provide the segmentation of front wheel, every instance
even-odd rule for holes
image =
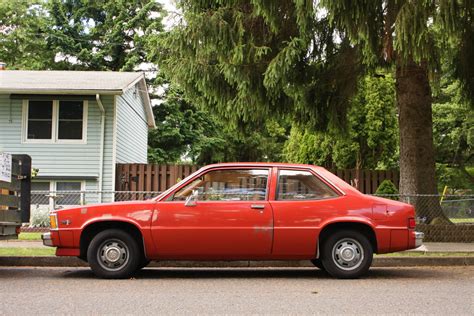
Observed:
[[[367,237],[358,231],[345,230],[335,232],[324,241],[322,249],[322,263],[327,272],[331,275],[338,278],[357,278],[367,273],[371,265],[373,256],[373,249]]]
[[[140,263],[140,250],[137,241],[131,236],[122,230],[114,229],[108,229],[97,234],[92,240],[88,248],[87,256],[90,267],[96,276],[104,278],[129,278],[136,270]]]

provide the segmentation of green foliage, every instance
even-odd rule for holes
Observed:
[[[440,193],[446,185],[451,193],[468,190],[474,191],[474,175],[469,172],[470,168],[474,165],[474,114],[469,106],[462,96],[459,82],[443,79],[441,88],[433,104],[433,135],[436,152],[438,183],[438,188]]]
[[[398,155],[398,127],[397,123],[394,90],[394,81],[392,75],[365,76],[359,84],[359,91],[351,102],[351,107],[348,114],[348,125],[346,134],[315,132],[309,128],[303,129],[293,126],[288,142],[285,145],[284,153],[287,160],[300,163],[308,163],[332,167],[343,168],[389,169],[397,167]]]
[[[54,59],[54,52],[49,50],[46,40],[41,36],[47,29],[47,14],[40,6],[40,1],[32,1],[20,0],[14,1],[0,0],[0,60],[7,64],[8,69],[45,69],[53,63]]]
[[[175,163],[179,162],[183,159],[188,159],[195,163],[199,158],[202,152],[206,152],[217,149],[222,149],[225,141],[218,134],[218,127],[212,118],[207,112],[199,110],[192,104],[185,101],[181,93],[173,89],[168,89],[166,93],[166,98],[163,102],[153,108],[157,127],[149,133],[149,142],[148,158],[150,162],[157,163]]]
[[[460,168],[450,167],[446,164],[436,164],[436,171],[438,179],[438,191],[443,192],[445,187],[447,187],[447,194],[460,194],[458,193],[473,194],[474,192],[474,184],[472,181],[474,174],[468,172]]]
[[[47,37],[49,48],[60,58],[51,66],[55,69],[98,70],[132,71],[140,64],[147,61],[144,46],[148,34],[160,32],[163,28],[161,23],[163,14],[162,5],[153,0],[130,0],[126,1],[116,0],[103,1],[85,0],[50,0],[45,3],[45,8],[49,13]]]
[[[308,124],[322,130],[329,126],[336,127],[343,126],[348,105],[348,95],[355,90],[357,77],[360,72],[357,51],[348,42],[342,33],[337,39],[326,19],[315,21],[313,1],[242,1],[189,1],[184,0],[176,2],[183,15],[179,23],[169,33],[150,37],[148,48],[153,59],[172,82],[182,88],[187,97],[235,126],[243,122],[253,122],[260,125],[269,117],[293,116],[298,123]]]
[[[149,148],[148,153],[149,161],[155,163],[178,163],[186,161],[201,165],[212,163],[234,161],[280,161],[283,144],[286,139],[286,128],[273,120],[267,120],[261,128],[243,129],[235,128],[205,109],[201,109],[185,99],[181,91],[171,88],[165,92],[164,102],[154,107],[154,111],[157,128],[149,132]]]
[[[393,182],[387,179],[383,181],[382,182],[377,189],[375,193],[377,195],[395,195],[399,193],[396,187]],[[393,198],[397,199],[396,197]]]

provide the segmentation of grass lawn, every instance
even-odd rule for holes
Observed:
[[[41,237],[42,233],[27,233],[23,232],[19,234],[19,240],[30,240],[32,241],[37,240],[41,240]]]
[[[376,254],[375,257],[451,257],[449,256],[458,257],[470,257],[474,256],[474,252],[420,252],[409,251],[405,252],[399,252],[384,254],[379,254],[381,255]]]
[[[56,248],[49,247],[45,248],[0,248],[0,256],[54,256],[55,254]]]
[[[454,223],[474,223],[474,218],[450,218],[450,221]]]

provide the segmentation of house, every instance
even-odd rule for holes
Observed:
[[[27,71],[1,70],[0,75],[0,151],[16,154],[27,154],[31,156],[33,168],[40,169],[33,181],[32,189],[50,191],[96,191],[94,199],[98,202],[112,201],[115,197],[110,193],[115,187],[115,163],[146,163],[148,129],[155,126],[154,118],[145,80],[144,73],[132,72],[60,71]],[[78,201],[72,201],[63,204],[77,204]]]

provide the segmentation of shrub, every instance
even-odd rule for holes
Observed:
[[[48,227],[50,226],[49,213],[49,207],[45,206],[43,206],[39,207],[31,208],[30,225],[30,227]]]
[[[380,196],[389,195],[396,195],[399,193],[396,187],[393,183],[393,182],[387,179],[380,184],[375,193],[377,195],[382,195]],[[387,197],[396,200],[399,198],[395,196],[389,196]]]

